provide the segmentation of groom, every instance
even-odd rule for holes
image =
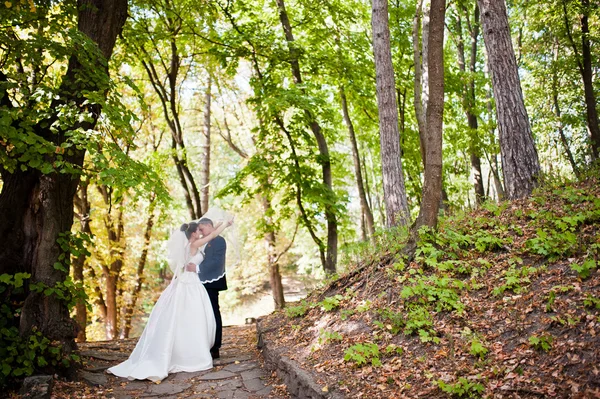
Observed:
[[[220,358],[219,351],[222,341],[222,320],[219,305],[219,291],[227,290],[227,285],[225,272],[226,252],[226,242],[223,237],[217,236],[206,244],[204,260],[197,266],[193,264],[188,264],[187,270],[197,272],[201,281],[206,289],[211,302],[216,322],[216,332],[214,344],[210,351],[213,359]],[[201,218],[198,222],[198,228],[204,237],[215,230],[212,220],[207,218]]]

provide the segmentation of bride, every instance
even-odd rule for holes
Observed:
[[[209,235],[202,237],[196,222],[186,223],[182,225],[179,231],[174,231],[169,241],[169,264],[174,274],[172,281],[163,292],[153,308],[145,328],[135,348],[127,360],[107,370],[114,375],[130,379],[148,379],[158,383],[170,373],[181,372],[191,372],[209,369],[213,366],[210,350],[214,343],[216,326],[214,315],[209,297],[197,274],[185,271],[185,264],[192,262],[198,264],[204,259],[203,249],[206,244],[234,222],[230,221],[215,225],[216,229]]]

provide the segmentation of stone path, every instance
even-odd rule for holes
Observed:
[[[224,340],[220,359],[215,360],[213,369],[201,372],[172,374],[158,384],[147,381],[130,381],[107,374],[106,369],[126,359],[135,345],[136,340],[109,341],[80,344],[81,353],[86,366],[80,373],[81,378],[96,389],[106,398],[123,399],[146,398],[211,398],[234,399],[251,399],[274,398],[281,399],[289,397],[283,385],[269,372],[262,368],[261,360],[255,346],[256,338],[255,325],[225,327],[223,336]]]

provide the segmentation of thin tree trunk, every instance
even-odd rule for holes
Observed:
[[[322,180],[324,185],[327,189],[329,198],[325,200],[325,218],[327,222],[327,254],[324,265],[325,273],[335,273],[337,261],[338,234],[337,229],[337,218],[333,204],[335,203],[335,195],[333,188],[331,169],[331,162],[327,142],[320,126],[310,111],[305,109],[304,111],[318,146],[320,156],[318,161],[322,167]],[[290,58],[289,61],[291,68],[293,78],[296,85],[302,85],[302,79],[298,56],[298,50],[296,47],[291,25],[285,7],[284,0],[276,0],[280,19],[289,51]]]
[[[423,0],[419,0],[417,5],[413,23],[413,30],[412,34],[413,42],[413,59],[415,72],[414,81],[414,105],[419,134],[420,152],[424,168],[425,166],[425,145],[426,123],[426,118],[423,107],[422,88],[423,90],[422,81],[423,77],[422,68],[420,38],[421,16],[422,14]]]
[[[505,0],[478,0],[481,12],[481,19],[483,27],[483,34],[488,56],[488,62],[491,74],[496,105],[502,160],[502,167],[508,198],[513,199],[529,196],[537,183],[540,167],[537,153],[523,99],[519,77],[509,29]]]
[[[201,207],[204,211],[208,210],[209,196],[210,172],[211,150],[211,89],[212,81],[211,76],[209,73],[205,96],[204,113],[204,142],[202,145],[201,174]]]
[[[275,309],[283,309],[285,306],[285,301],[281,276],[278,259],[279,260],[276,248],[276,238],[275,231],[271,228],[269,228],[265,235],[265,244],[267,248],[267,253],[268,267],[272,294]],[[273,222],[270,215],[273,213],[270,200],[265,196],[261,195],[262,204],[267,226],[273,226]]]
[[[123,219],[123,207],[118,203],[117,217],[112,216],[112,206],[109,207],[104,217],[104,224],[108,239],[109,259],[105,259],[102,265],[103,276],[105,285],[105,292],[106,310],[105,327],[106,339],[111,340],[116,339],[118,335],[118,317],[119,313],[118,300],[118,288],[121,277],[121,272],[123,265],[123,258],[125,249],[125,245],[122,240],[124,228]],[[105,186],[98,186],[99,190],[102,195],[106,205],[111,204],[111,191]]]
[[[561,112],[558,95],[558,78],[555,66],[552,69],[552,90],[553,106],[556,116],[558,125],[558,129],[561,140],[561,142],[564,146],[565,154],[571,166],[576,177],[579,179],[580,175],[580,172],[575,161],[572,153],[566,136],[564,131],[563,124],[561,118]],[[558,52],[559,48],[557,44],[554,49],[554,61],[556,62],[558,59]]]
[[[373,240],[374,234],[374,221],[372,212],[368,204],[363,183],[362,170],[354,128],[354,126],[350,118],[344,87],[340,86],[340,96],[344,120],[347,126],[352,153],[356,181],[361,207],[361,212],[365,217],[368,236]]]
[[[90,218],[90,213],[91,205],[88,198],[88,188],[89,182],[87,179],[81,181],[78,191],[80,193],[76,197],[74,202],[77,209],[77,215],[80,225],[80,231],[85,234],[91,237]],[[80,298],[76,304],[76,320],[79,326],[79,330],[77,336],[77,342],[86,342],[87,310],[86,301]],[[73,261],[73,276],[76,283],[84,285],[84,266],[88,256],[84,253],[80,253]]]
[[[598,116],[596,98],[594,90],[592,62],[590,39],[589,22],[590,4],[589,0],[581,0],[581,31],[582,41],[581,56],[573,38],[568,14],[566,0],[563,1],[564,18],[568,37],[575,54],[577,61],[578,68],[582,77],[584,88],[584,95],[586,107],[586,117],[591,144],[592,155],[595,160],[600,156],[600,126]]]
[[[415,229],[426,226],[436,229],[442,194],[442,142],[444,95],[444,60],[443,53],[445,8],[445,0],[432,0],[430,8],[430,25],[428,53],[429,65],[429,98],[426,116],[427,129],[426,144],[426,162],[422,202]]]
[[[473,184],[475,193],[476,205],[481,205],[485,198],[478,144],[478,121],[475,112],[476,106],[475,83],[474,79],[476,70],[479,28],[479,9],[476,3],[475,7],[472,24],[469,23],[469,27],[471,42],[470,51],[469,74],[466,73],[465,47],[462,32],[462,22],[460,14],[462,9],[457,10],[458,14],[457,25],[457,31],[458,35],[457,44],[459,67],[464,76],[468,76],[468,81],[463,84],[462,93],[463,99],[462,103],[467,119],[469,130],[469,150],[471,169],[474,180]]]
[[[123,339],[129,338],[132,325],[133,312],[135,307],[144,282],[144,270],[147,262],[147,258],[150,247],[152,231],[154,225],[155,213],[154,213],[156,205],[155,200],[156,198],[154,194],[150,199],[149,213],[144,233],[144,242],[142,252],[138,261],[135,284],[132,291],[130,294],[130,301],[125,305],[125,309],[123,313],[123,320],[120,338]]]
[[[375,58],[377,94],[380,134],[380,148],[382,167],[384,198],[386,206],[386,226],[408,225],[410,219],[401,160],[400,140],[398,126],[398,117],[394,73],[391,55],[390,38],[387,0],[372,0],[373,49]]]

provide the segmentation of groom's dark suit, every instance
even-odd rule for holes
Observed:
[[[222,340],[222,320],[219,307],[219,292],[227,289],[226,275],[222,275],[224,276],[213,282],[203,283],[209,296],[215,317],[216,323],[216,329],[215,342],[211,352],[217,353],[221,346]],[[210,269],[224,270],[226,258],[226,242],[223,237],[217,236],[207,244],[204,250],[205,255],[204,259],[199,266],[199,270],[212,270]]]

